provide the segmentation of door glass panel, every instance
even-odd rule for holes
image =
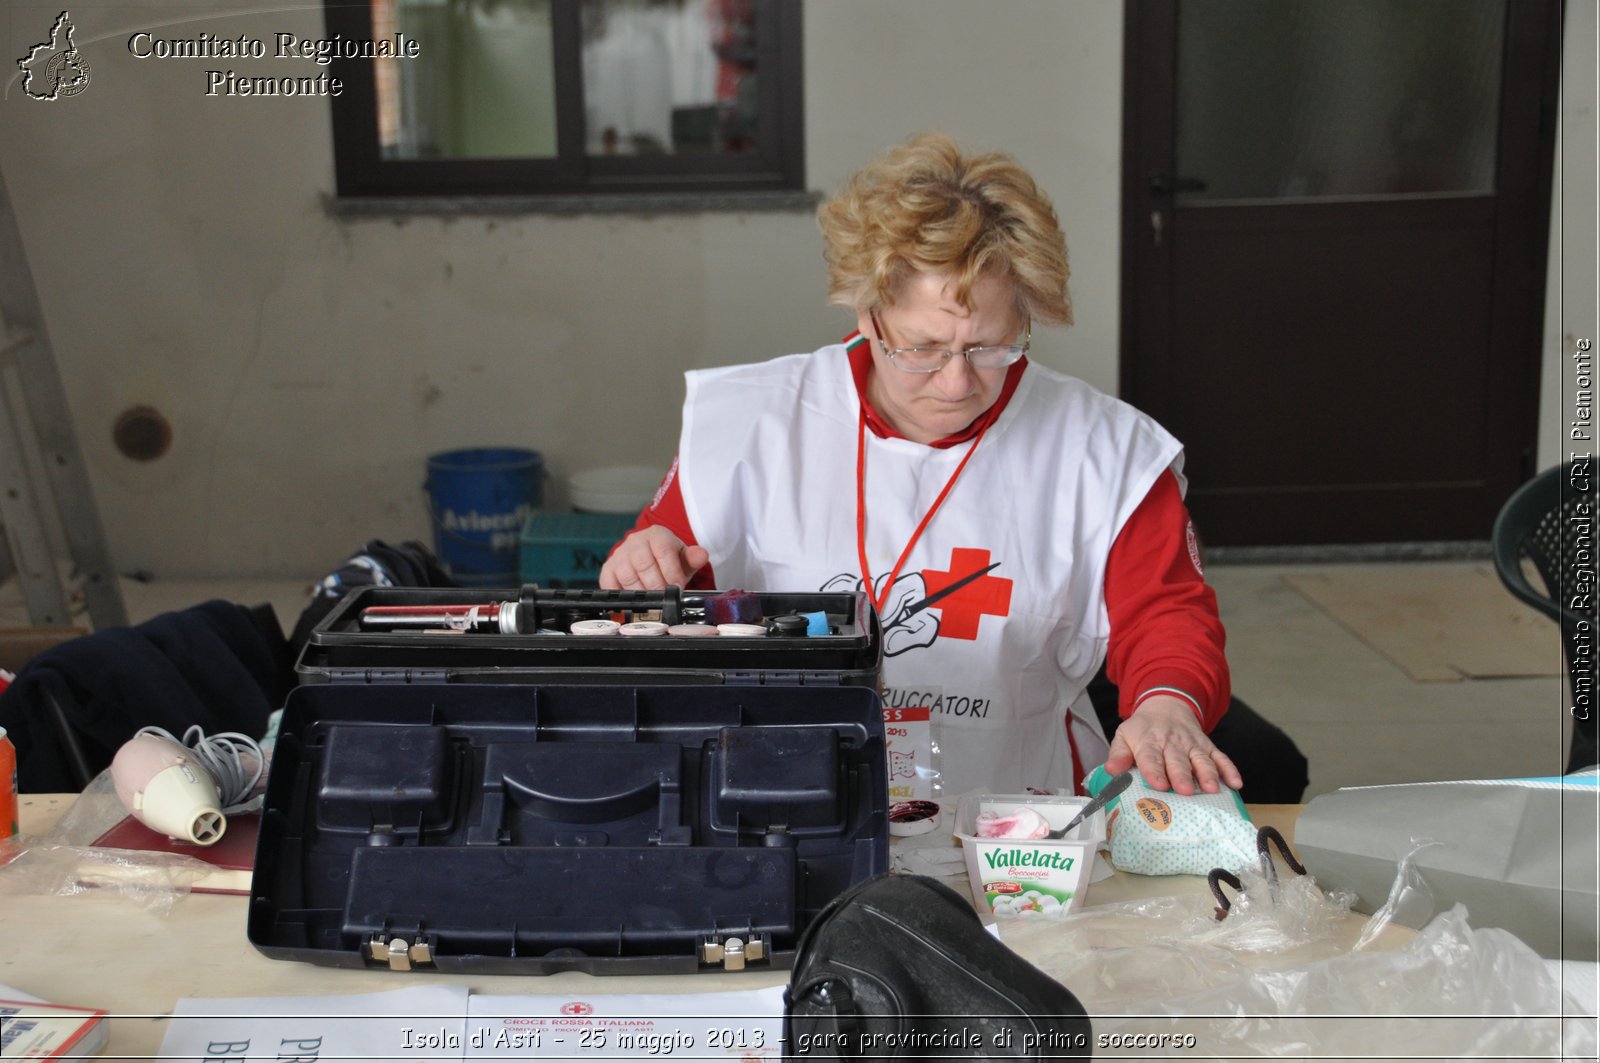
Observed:
[[[1506,0],[1184,0],[1178,6],[1177,178],[1180,200],[1266,199],[1492,192]]]
[[[417,58],[377,60],[375,70],[381,150],[385,158],[408,159],[520,157],[548,158],[557,155],[556,104],[550,0],[373,0],[374,33],[380,40],[398,31],[418,42]]]
[[[582,59],[585,103],[586,149],[590,155],[628,155],[674,153],[735,153],[755,150],[758,119],[756,32],[757,22],[754,0],[584,0],[582,7]]]

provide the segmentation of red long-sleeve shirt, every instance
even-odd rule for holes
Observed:
[[[1213,590],[1204,582],[1192,525],[1174,473],[1164,471],[1120,531],[1108,556],[1104,588],[1111,629],[1107,665],[1108,678],[1120,689],[1119,714],[1126,719],[1144,698],[1163,693],[1175,694],[1191,702],[1205,730],[1209,732],[1225,713],[1230,699],[1230,677],[1223,650],[1225,638]],[[652,501],[641,513],[633,530],[660,524],[688,545],[698,544],[684,505],[675,460]],[[850,349],[851,366],[869,430],[884,438],[904,438],[869,404],[867,382],[872,360],[868,346],[859,342]],[[965,442],[1000,415],[1013,394],[1027,364],[1025,358],[1010,368],[997,401],[966,429],[929,444],[940,449]],[[690,580],[691,589],[712,589],[717,585],[709,564]]]

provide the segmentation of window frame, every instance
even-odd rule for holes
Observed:
[[[341,198],[390,197],[540,197],[800,191],[804,186],[804,155],[801,0],[753,0],[762,29],[757,44],[759,119],[756,151],[736,154],[668,154],[641,156],[591,156],[586,154],[581,56],[581,0],[551,0],[558,156],[554,158],[385,159],[380,151],[374,66],[369,59],[334,59],[329,72],[343,81],[344,92],[330,99],[337,196]],[[327,35],[365,41],[374,37],[371,3],[323,0]]]

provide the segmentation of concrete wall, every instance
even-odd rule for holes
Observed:
[[[850,319],[825,303],[820,239],[809,213],[338,219],[323,209],[333,184],[328,108],[322,99],[206,98],[204,70],[218,61],[133,59],[125,45],[131,32],[321,35],[321,12],[299,8],[223,18],[220,0],[185,3],[103,2],[71,7],[93,82],[80,96],[46,103],[25,98],[14,76],[0,105],[0,164],[14,201],[117,567],[173,575],[318,575],[367,538],[427,537],[422,483],[426,454],[456,446],[513,443],[545,453],[558,505],[572,470],[614,464],[666,465],[674,449],[683,370],[812,349],[845,333]],[[810,0],[805,9],[808,186],[826,192],[880,148],[921,129],[944,128],[976,146],[1012,150],[1053,196],[1069,237],[1078,325],[1036,336],[1039,359],[1113,391],[1116,379],[1122,7],[1113,0]],[[132,463],[113,449],[110,428],[119,411],[140,404],[160,409],[175,428],[170,454],[151,464]],[[13,0],[0,14],[8,58],[46,36],[60,6]],[[266,59],[225,64],[253,74],[316,73],[311,65]],[[1553,434],[1560,418],[1547,396],[1541,439]]]

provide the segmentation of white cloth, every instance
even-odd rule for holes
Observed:
[[[633,152],[632,138],[644,136],[664,151],[672,146],[671,115],[673,96],[672,56],[666,10],[635,6],[620,6],[607,8],[605,31],[600,37],[585,42],[583,49],[584,90],[586,107],[587,149],[591,155],[605,153],[605,131],[612,130],[618,139],[618,150],[625,155]]]
[[[1032,364],[908,559],[883,611],[887,705],[931,705],[944,793],[1075,785],[1065,723],[1069,705],[1084,773],[1104,759],[1107,743],[1083,692],[1105,656],[1110,631],[1102,586],[1107,557],[1118,532],[1164,469],[1181,470],[1181,446],[1153,420],[1078,380]],[[859,404],[844,345],[754,365],[690,372],[680,448],[679,477],[687,515],[722,587],[787,592],[860,588],[855,497]],[[884,440],[866,432],[867,559],[878,588],[971,444],[939,449],[898,438]],[[946,584],[997,562],[998,567],[935,604],[912,613],[908,610]]]

